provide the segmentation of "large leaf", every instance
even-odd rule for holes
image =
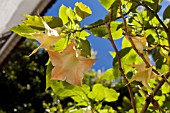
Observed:
[[[68,22],[68,14],[67,16],[66,12],[68,8],[66,6],[62,5],[59,10],[59,16],[62,20],[64,25],[65,24]]]
[[[21,15],[23,16],[28,19],[26,20],[21,21],[28,26],[37,27],[44,28],[44,26],[40,18],[41,17],[28,15],[26,14]],[[44,21],[48,24],[50,28],[62,27],[63,25],[63,23],[61,19],[57,17],[49,16],[44,16],[42,17]]]
[[[78,20],[80,21],[87,17],[88,16],[92,14],[92,12],[90,8],[81,2],[76,2],[74,10],[76,14]]]
[[[29,39],[34,39],[34,37],[30,34],[33,33],[43,32],[44,29],[35,29],[31,27],[24,24],[20,24],[20,25],[15,26],[9,29],[10,30],[14,32],[22,37],[31,38]]]
[[[102,101],[103,99],[108,102],[116,101],[118,99],[119,93],[117,93],[114,89],[110,89],[106,87],[105,87],[101,84],[95,84],[92,89],[92,90],[88,95],[88,97],[95,100],[96,101]]]
[[[167,17],[168,18],[170,19],[170,13],[169,15],[170,9],[170,4],[164,11],[163,16],[164,21]]]
[[[92,90],[88,95],[88,97],[95,100],[96,101],[100,101],[104,99],[105,98],[104,87],[102,84],[95,84],[92,89]]]
[[[110,102],[112,102],[118,100],[118,98],[120,94],[118,93],[113,89],[105,88],[104,93],[105,91],[105,101]]]
[[[28,19],[21,21],[24,22],[20,24],[9,29],[12,31],[23,37],[25,37],[33,39],[33,36],[30,34],[35,33],[43,32],[45,29],[41,19],[39,19],[41,18],[37,16],[33,16],[24,14],[22,16],[26,17]],[[54,17],[50,16],[43,16],[43,20],[52,28],[58,27],[62,27],[63,25],[62,20],[59,18]]]

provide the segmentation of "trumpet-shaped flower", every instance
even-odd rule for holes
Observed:
[[[151,79],[155,79],[159,77],[160,75],[157,74],[152,71],[152,67],[147,68],[145,63],[143,61],[141,64],[137,65],[129,65],[135,68],[137,69],[135,70],[139,71],[133,76],[129,82],[130,83],[134,81],[134,80],[137,81],[141,81],[144,86],[149,89],[151,89],[149,84],[149,80]],[[149,63],[149,58],[147,57],[146,58],[146,59]]]
[[[52,51],[48,50],[48,53],[50,57],[51,62],[54,67],[52,70],[51,80],[62,80],[62,81],[66,80],[68,83],[73,84],[80,86],[81,85],[84,74],[85,73],[88,71],[95,62],[98,59],[89,59],[85,57],[81,56],[79,56],[77,52],[74,48],[74,41],[72,41],[66,48],[62,53],[60,53],[56,51]]]
[[[34,33],[32,34],[36,40],[40,43],[40,46],[35,49],[29,56],[30,56],[36,52],[39,50],[37,49],[44,48],[48,50],[53,50],[53,45],[61,38],[66,36],[59,36],[59,32],[61,32],[61,30],[56,28],[57,29],[53,29],[49,27],[45,21],[41,18],[40,18],[45,28],[45,33]]]
[[[157,45],[155,45],[152,47],[148,47],[147,45],[147,41],[145,36],[133,36],[129,37],[131,36],[126,36],[128,39],[131,38],[133,42],[134,46],[135,46],[139,53],[143,53],[143,50],[144,48],[148,50],[154,49]]]

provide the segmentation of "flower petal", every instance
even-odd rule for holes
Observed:
[[[86,72],[89,70],[96,60],[97,59],[89,59],[82,56],[76,56],[77,53],[75,49],[74,48],[74,41],[72,41],[66,48],[62,53],[57,52],[53,51],[48,51],[52,64],[55,66],[52,71],[51,80],[62,80],[62,81],[66,80],[68,83],[73,84],[80,86],[81,85],[84,74]]]

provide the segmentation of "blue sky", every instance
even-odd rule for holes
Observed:
[[[68,7],[72,7],[72,9],[74,8],[74,4],[77,2],[81,2],[85,4],[90,7],[92,11],[92,15],[91,15],[84,20],[84,24],[87,25],[92,23],[100,19],[104,19],[104,18],[107,13],[107,12],[101,5],[98,1],[99,0],[59,0],[52,6],[51,10],[50,8],[46,14],[46,15],[51,16],[58,16],[58,12],[60,7],[62,4]],[[101,70],[105,70],[112,67],[112,61],[113,59],[109,53],[109,51],[114,51],[109,41],[106,39],[99,38],[92,35],[91,36],[87,38],[90,42],[93,49],[93,50],[97,51],[97,53],[96,57],[99,58],[99,59],[92,68],[96,70],[101,69]],[[163,0],[161,12],[160,10],[159,15],[162,16],[162,11],[170,4],[169,0]],[[121,39],[114,42],[116,43],[116,44],[119,49],[121,48]]]

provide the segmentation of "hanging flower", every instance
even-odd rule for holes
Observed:
[[[53,29],[49,27],[45,21],[41,18],[40,18],[45,28],[45,33],[34,33],[32,34],[36,40],[40,43],[40,46],[38,47],[34,50],[33,51],[29,56],[30,56],[36,52],[39,50],[37,49],[44,48],[47,50],[53,50],[53,45],[60,39],[66,36],[62,35],[60,37],[59,33],[61,32],[61,29],[55,28],[57,29]]]
[[[60,53],[56,51],[52,51],[48,50],[48,53],[50,57],[50,59],[54,67],[52,70],[51,80],[62,80],[62,81],[66,80],[68,83],[73,84],[80,86],[82,84],[82,80],[85,72],[86,73],[88,71],[95,62],[98,59],[90,59],[79,55],[75,49],[74,46],[74,41],[72,41],[66,48],[62,53]]]
[[[129,83],[133,82],[134,80],[137,81],[141,81],[144,86],[149,89],[151,89],[149,84],[149,80],[152,79],[156,79],[161,76],[157,74],[152,71],[152,67],[146,67],[146,65],[143,61],[141,64],[137,65],[129,65],[131,66],[135,68],[136,68],[137,72],[130,80]],[[145,57],[148,62],[150,62],[149,58],[147,57]]]

